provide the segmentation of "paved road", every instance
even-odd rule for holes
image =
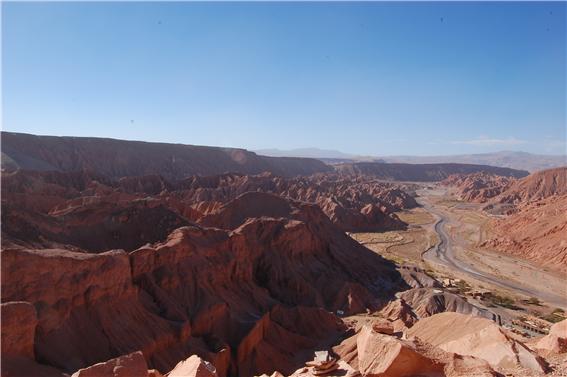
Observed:
[[[443,265],[449,268],[469,275],[478,280],[489,283],[521,293],[529,297],[535,297],[553,306],[567,309],[567,301],[565,297],[546,292],[542,292],[536,289],[521,285],[513,280],[505,279],[477,269],[473,266],[457,258],[453,250],[453,242],[445,228],[448,218],[428,202],[420,198],[418,201],[425,209],[437,218],[434,228],[439,237],[439,243],[424,252],[423,257],[427,261]]]

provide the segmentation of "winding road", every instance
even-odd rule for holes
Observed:
[[[437,220],[434,225],[434,229],[439,238],[439,242],[427,250],[422,254],[422,258],[426,261],[444,266],[452,270],[466,274],[480,281],[488,283],[520,293],[530,297],[535,297],[556,307],[567,309],[567,298],[552,293],[546,292],[520,284],[511,279],[502,278],[480,270],[465,261],[458,259],[454,252],[453,241],[445,229],[445,225],[448,221],[447,216],[437,209],[421,196],[418,201],[428,212],[435,216]]]

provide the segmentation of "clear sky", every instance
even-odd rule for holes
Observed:
[[[501,150],[522,150],[539,153],[565,153],[566,125],[566,3],[205,3],[2,3],[3,130],[40,134],[109,137],[127,139],[241,147],[250,149],[315,147],[368,155],[480,153]]]

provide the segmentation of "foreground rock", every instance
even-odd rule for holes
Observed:
[[[462,377],[482,376],[491,377],[497,375],[486,361],[470,356],[463,356],[446,352],[418,339],[407,340],[374,331],[371,326],[363,326],[355,335],[344,340],[340,345],[332,348],[338,355],[352,367],[354,376],[359,372],[362,376],[391,377],[418,376],[425,375],[429,376]]]
[[[7,302],[0,305],[2,325],[1,328],[1,346],[2,350],[0,364],[1,367],[0,374],[5,377],[63,377],[62,373],[56,369],[46,365],[43,365],[35,361],[34,342],[36,327],[38,322],[35,308],[28,302]]]
[[[392,322],[392,326],[395,332],[401,331],[413,326],[414,323],[417,322],[418,318],[411,307],[402,299],[399,299],[392,301],[385,307],[379,312],[385,318]]]
[[[310,359],[314,349],[327,348],[336,342],[339,336],[345,332],[346,328],[342,321],[332,314],[320,309],[310,308],[296,308],[290,309],[278,306],[273,309],[260,320],[238,346],[238,363],[240,376],[251,376],[258,372],[270,373],[276,370],[286,375],[293,373],[299,365]],[[281,356],[293,349],[293,357],[287,358]]]
[[[441,313],[422,319],[407,331],[407,335],[410,339],[414,337],[440,348],[445,351],[467,356],[471,356],[485,360],[492,366],[496,368],[513,368],[522,367],[543,374],[546,370],[545,362],[522,343],[513,339],[505,333],[503,329],[488,319],[455,313]]]
[[[148,367],[142,353],[138,351],[130,354],[126,355],[104,362],[96,364],[73,373],[72,377],[139,377],[148,375]]]
[[[174,368],[174,369],[167,374],[167,377],[217,377],[216,368],[210,363],[194,355],[189,358],[185,360],[178,363]]]
[[[327,377],[359,377],[361,376],[360,372],[351,367],[349,364],[342,360],[337,360],[333,365],[327,369],[318,369],[314,367],[310,366],[303,367],[294,372],[290,377],[320,377],[318,376]],[[283,375],[278,375],[276,376],[272,375],[272,377],[283,377]]]
[[[406,341],[390,336],[378,333],[367,327],[364,326],[357,338],[357,346],[358,368],[363,376],[389,376],[393,377],[429,373],[439,373],[443,370],[443,366],[428,358],[419,353],[414,343]]]
[[[36,327],[38,322],[35,309],[29,302],[8,302],[0,304],[2,324],[1,330],[2,352],[2,358],[15,357],[21,357],[33,359],[35,357],[34,350],[34,340]]]
[[[533,347],[539,350],[544,351],[544,353],[559,354],[567,352],[567,320],[564,320],[551,326],[550,330],[548,335],[544,336],[535,342],[533,343]]]

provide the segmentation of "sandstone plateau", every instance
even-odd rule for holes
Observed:
[[[178,179],[197,174],[210,175],[232,172],[248,174],[256,174],[267,171],[284,176],[291,176],[330,171],[332,169],[319,160],[303,158],[271,157],[261,156],[243,149],[132,141],[100,138],[39,136],[29,134],[2,132],[2,167],[4,171],[25,170],[70,172],[86,170],[93,171],[114,178],[159,174],[169,179]]]

